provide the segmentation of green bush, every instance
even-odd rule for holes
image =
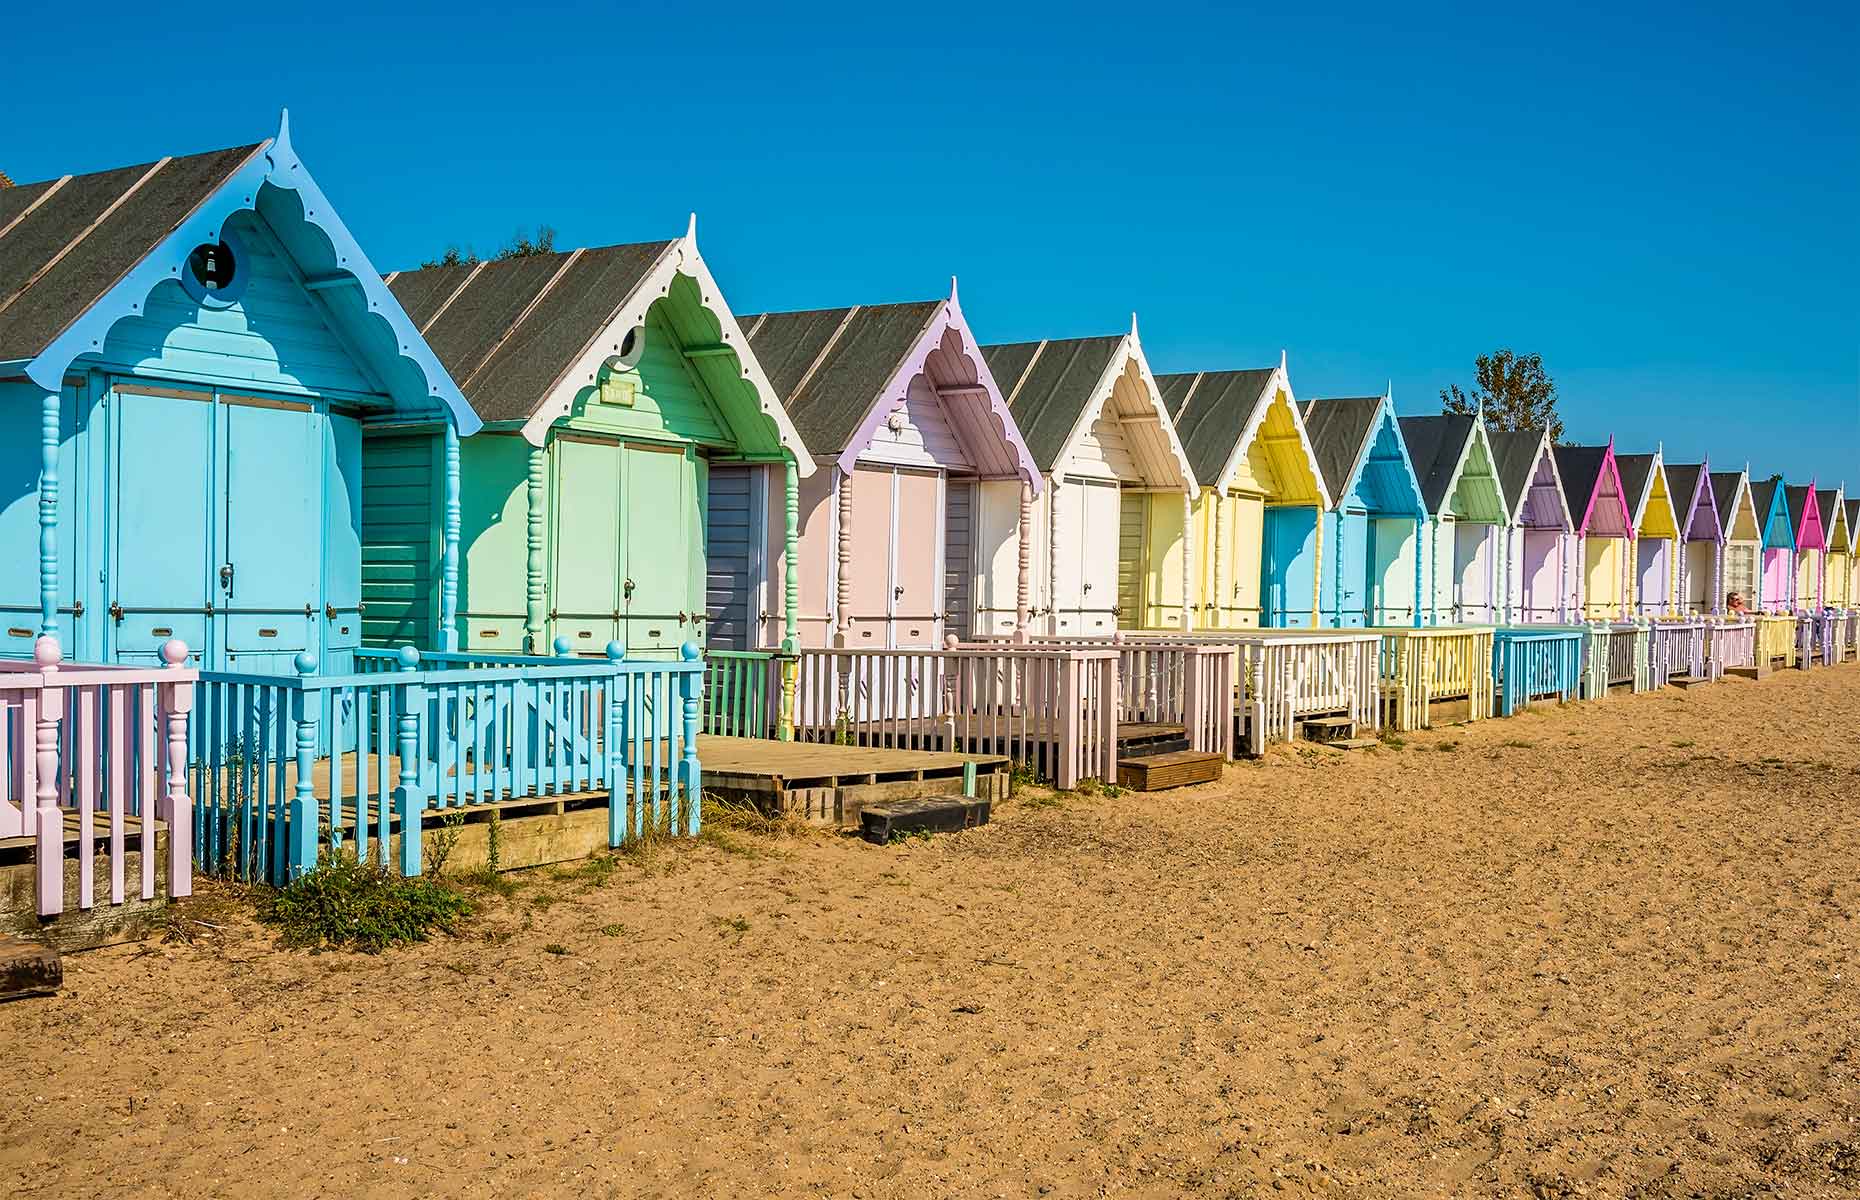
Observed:
[[[348,856],[328,856],[314,869],[260,902],[259,919],[278,928],[284,945],[300,948],[349,948],[369,953],[428,939],[433,930],[454,934],[475,908],[471,899],[448,883],[426,877],[402,878],[377,865],[360,863]]]

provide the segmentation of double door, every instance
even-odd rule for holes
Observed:
[[[852,550],[848,579],[850,587],[849,646],[856,648],[930,648],[940,643],[947,600],[947,567],[943,544],[947,533],[942,473],[861,464],[852,471],[852,504],[849,519]]]
[[[701,567],[703,535],[698,498],[702,464],[689,447],[628,443],[569,435],[554,442],[551,638],[567,638],[575,654],[601,654],[610,641],[620,641],[629,657],[674,657],[683,641],[704,642],[705,611],[694,579]]]
[[[183,639],[201,665],[217,669],[288,672],[298,651],[351,648],[359,642],[359,533],[354,547],[324,547],[325,500],[347,501],[348,489],[326,498],[326,474],[346,478],[345,464],[359,473],[360,426],[352,420],[334,421],[308,402],[178,389],[119,385],[110,391],[111,449],[106,490],[105,643],[114,661],[153,663],[169,638]],[[324,603],[324,562],[348,582],[339,612]]]
[[[1052,632],[1075,636],[1110,636],[1117,628],[1122,580],[1137,581],[1137,575],[1122,572],[1121,564],[1130,554],[1132,571],[1140,570],[1141,536],[1133,541],[1125,536],[1121,490],[1115,481],[1065,479],[1052,489],[1051,502],[1059,506],[1053,548],[1056,591],[1052,599]]]

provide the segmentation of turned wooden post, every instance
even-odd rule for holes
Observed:
[[[1031,483],[1023,481],[1020,488],[1019,501],[1014,641],[1022,643],[1028,641],[1031,612],[1031,584],[1033,492]]]
[[[399,761],[398,782],[393,791],[393,806],[401,821],[400,874],[407,878],[422,874],[421,823],[424,806],[420,784],[419,741],[419,708],[424,702],[424,689],[415,682],[421,657],[413,646],[402,646],[398,653],[397,673],[401,681],[394,686],[398,723],[397,734]]]
[[[299,678],[292,699],[292,717],[295,722],[295,758],[296,780],[289,813],[289,878],[293,879],[313,869],[318,857],[317,835],[319,808],[314,786],[314,773],[317,757],[318,694],[308,685],[318,666],[315,656],[306,651],[296,655],[294,666]],[[337,768],[332,763],[332,775]]]
[[[54,389],[42,397],[39,496],[40,555],[39,568],[41,636],[52,637],[57,635],[58,542],[59,498],[58,456],[60,441],[60,393]]]
[[[608,691],[605,718],[605,769],[604,776],[609,794],[609,848],[621,846],[629,833],[627,779],[626,695],[628,676],[616,670],[607,680]],[[619,641],[610,641],[604,650],[609,663],[618,667],[624,659],[624,647]]]
[[[459,564],[461,524],[460,469],[460,447],[456,424],[449,418],[445,421],[443,437],[444,465],[443,548],[438,647],[441,651],[454,652],[460,648],[458,622]]]
[[[165,718],[165,769],[166,813],[168,824],[168,885],[170,899],[191,896],[193,836],[192,831],[192,801],[186,792],[187,745],[189,721],[194,699],[194,680],[179,679],[162,685],[160,706]],[[179,672],[185,667],[189,648],[179,639],[170,639],[160,647],[160,655],[168,670]],[[154,747],[146,747],[144,753],[153,753]]]
[[[697,836],[701,827],[702,805],[701,774],[698,745],[702,672],[697,665],[702,651],[695,642],[687,641],[680,648],[681,659],[687,668],[678,681],[682,704],[682,756],[679,768],[685,797],[686,836]]]
[[[36,696],[37,712],[35,726],[35,795],[28,830],[34,831],[37,839],[35,856],[37,903],[39,916],[57,916],[63,912],[63,822],[59,802],[60,757],[59,732],[63,693],[54,683],[62,653],[55,638],[46,633],[34,641],[34,661],[42,680]]]
[[[800,585],[798,554],[799,520],[799,487],[798,464],[791,453],[784,461],[784,574],[783,589],[784,611],[784,633],[778,667],[780,674],[780,705],[776,726],[777,740],[790,741],[794,739],[794,718],[798,676]]]
[[[527,467],[527,487],[525,652],[541,656],[546,639],[547,595],[545,580],[545,507],[546,451],[543,446],[532,446],[529,451]]]

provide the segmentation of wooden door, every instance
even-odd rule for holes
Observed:
[[[1637,541],[1636,556],[1638,611],[1643,614],[1657,614],[1667,610],[1671,596],[1671,543],[1670,539],[1646,537]]]
[[[624,560],[623,605],[627,654],[658,658],[673,656],[685,640],[703,641],[702,624],[692,619],[703,611],[691,593],[691,546],[701,544],[695,497],[695,464],[681,448],[626,444],[624,448]]]
[[[888,535],[894,573],[890,590],[889,645],[895,648],[935,647],[941,641],[944,565],[939,546],[943,532],[942,477],[936,473],[898,469],[893,471],[894,497],[891,508],[892,525]]]
[[[1079,558],[1082,568],[1076,631],[1089,636],[1107,636],[1115,631],[1118,601],[1122,510],[1121,491],[1115,483],[1089,482],[1081,488],[1082,517],[1077,530],[1080,540]]]
[[[1316,564],[1316,509],[1301,507],[1269,507],[1265,510],[1262,563],[1263,623],[1271,627],[1304,627],[1311,624]]]
[[[1476,523],[1455,523],[1453,584],[1454,590],[1454,620],[1461,623],[1485,623],[1493,620],[1491,600],[1493,593],[1493,548],[1489,537],[1494,527]]]
[[[322,497],[323,453],[319,416],[306,404],[227,396],[223,405],[226,434],[225,545],[215,583],[227,667],[288,675],[297,652],[312,647],[313,625],[323,619],[319,573],[324,558]]]
[[[1368,514],[1362,510],[1347,510],[1332,516],[1341,521],[1337,553],[1338,587],[1335,593],[1338,609],[1332,616],[1337,625],[1348,628],[1359,628],[1365,625],[1368,601],[1369,561],[1371,551],[1368,541]]]
[[[548,646],[536,647],[536,653],[551,653],[555,638],[567,638],[575,653],[602,653],[608,642],[620,638],[619,616],[624,572],[620,548],[621,455],[616,443],[559,437],[551,447],[554,476],[552,589]]]
[[[107,654],[115,662],[158,663],[158,647],[173,636],[182,639],[204,664],[219,667],[208,606],[217,600],[215,548],[219,490],[213,454],[215,406],[207,393],[157,395],[117,389],[112,396],[115,412],[114,487],[110,490],[112,551],[105,591],[111,598],[106,627]],[[163,447],[179,448],[179,453],[163,454]]]
[[[705,520],[705,609],[708,616],[707,645],[718,649],[749,650],[758,644],[760,607],[755,601],[752,567],[762,530],[755,516],[761,481],[761,469],[743,465],[713,465],[709,471]]]
[[[841,521],[850,520],[851,558],[845,583],[850,602],[848,609],[848,645],[855,648],[880,649],[888,647],[892,606],[892,532],[894,528],[894,482],[892,469],[858,466],[851,473],[852,504],[850,514],[841,513]]]

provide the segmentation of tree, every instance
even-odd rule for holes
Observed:
[[[491,261],[500,261],[555,253],[556,230],[546,225],[539,225],[534,236],[519,230],[491,257]],[[421,267],[473,265],[482,260],[469,245],[462,249],[453,243],[439,257],[422,261]]]
[[[1470,395],[1455,384],[1439,392],[1445,412],[1470,415],[1482,410],[1494,429],[1509,430],[1548,428],[1552,442],[1560,440],[1564,427],[1556,412],[1557,392],[1553,379],[1545,372],[1540,354],[1518,355],[1507,347],[1476,357],[1476,388]]]

